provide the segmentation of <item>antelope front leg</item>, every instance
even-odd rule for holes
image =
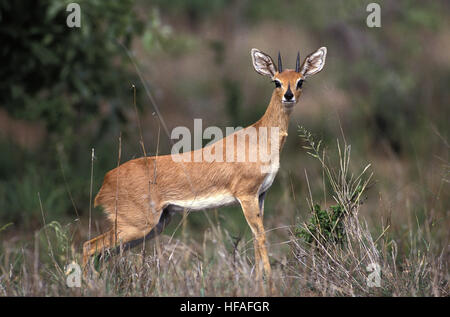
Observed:
[[[264,268],[264,271],[269,282],[269,288],[272,294],[273,292],[270,264],[265,244],[265,231],[263,225],[263,221],[261,212],[260,212],[258,196],[253,196],[249,197],[243,197],[239,198],[244,215],[251,229],[254,236],[255,241],[255,258],[257,269],[256,267],[258,276],[260,261],[262,260]]]
[[[261,287],[262,287],[261,268],[261,258],[260,253],[259,246],[258,242],[256,238],[254,238],[254,243],[255,261],[255,267],[256,279],[261,281]]]

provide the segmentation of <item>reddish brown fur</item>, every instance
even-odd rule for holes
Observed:
[[[237,132],[205,148],[191,152],[191,162],[174,162],[171,155],[133,159],[106,173],[102,187],[95,199],[95,206],[102,205],[113,228],[104,234],[84,243],[84,262],[97,251],[145,237],[158,223],[165,207],[173,200],[193,201],[199,197],[212,196],[224,194],[234,197],[241,204],[245,217],[255,236],[255,256],[257,277],[260,278],[260,260],[263,264],[265,272],[270,279],[270,266],[265,245],[265,235],[262,219],[262,209],[260,210],[258,202],[261,187],[267,175],[261,173],[261,161],[248,162],[249,144],[250,140],[246,138],[246,162],[194,162],[194,152],[203,151],[211,146],[214,150],[223,146],[223,156],[225,161],[227,139],[232,138],[236,144]],[[291,70],[285,70],[281,73],[276,72],[273,77],[282,83],[282,87],[274,89],[269,106],[260,120],[245,129],[264,127],[279,127],[279,146],[281,151],[286,139],[290,114],[293,106],[285,106],[281,101],[289,84],[297,102],[301,93],[301,89],[295,89],[296,81],[304,75]],[[235,159],[238,151],[243,151],[235,148],[234,153]]]
[[[148,165],[143,157],[129,161],[110,171],[106,175],[102,186],[95,200],[95,206],[102,206],[111,224],[115,224],[117,211],[117,224],[118,240],[124,242],[144,237],[158,222],[160,214],[168,201],[180,199],[191,200],[202,193],[229,192],[235,197],[256,195],[265,175],[261,174],[259,162],[193,162],[194,153],[191,162],[175,163],[170,155],[147,158]],[[289,116],[290,112],[283,110],[279,97],[281,89],[275,89],[268,109],[263,117],[252,126],[256,128],[263,126],[269,127],[274,126],[280,127],[280,147],[284,144],[287,131]],[[223,146],[223,157],[226,158],[226,138],[234,138],[237,144],[236,132],[211,146]],[[155,165],[156,161],[156,180],[154,175]],[[247,152],[249,139],[246,138]],[[235,159],[238,153],[235,149]],[[287,75],[293,76],[288,71]],[[154,207],[152,211],[151,201]]]

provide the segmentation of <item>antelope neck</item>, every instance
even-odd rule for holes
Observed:
[[[263,116],[258,123],[259,123],[259,126],[272,127],[279,127],[280,143],[282,147],[287,135],[290,115],[291,111],[285,109],[281,101],[274,91],[272,95],[271,100],[267,109]]]

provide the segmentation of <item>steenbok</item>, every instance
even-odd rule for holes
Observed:
[[[251,55],[254,69],[260,74],[269,77],[275,85],[270,102],[264,115],[255,123],[201,149],[182,154],[183,158],[175,160],[173,155],[140,158],[131,160],[108,172],[105,176],[103,184],[95,199],[95,206],[102,206],[111,224],[111,229],[99,236],[86,242],[83,247],[84,265],[95,252],[118,246],[131,247],[160,233],[167,224],[174,213],[217,208],[227,205],[239,203],[254,236],[255,265],[256,277],[261,281],[261,263],[271,286],[271,268],[265,244],[265,232],[263,224],[264,199],[279,169],[279,154],[286,140],[290,115],[302,92],[302,83],[308,76],[318,73],[324,66],[327,52],[326,47],[322,47],[307,57],[301,66],[298,54],[295,70],[282,68],[282,61],[279,53],[277,68],[270,56],[257,49],[251,49]],[[198,160],[207,154],[219,159]]]

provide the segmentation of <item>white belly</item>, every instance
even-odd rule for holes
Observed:
[[[271,186],[277,174],[277,170],[276,172],[272,172],[267,174],[260,188],[259,193],[262,193],[268,190]]]
[[[201,210],[218,208],[224,206],[232,204],[237,203],[237,201],[235,197],[229,194],[216,194],[216,195],[197,197],[191,200],[173,200],[169,202],[173,209],[180,210],[187,210],[196,211]]]

